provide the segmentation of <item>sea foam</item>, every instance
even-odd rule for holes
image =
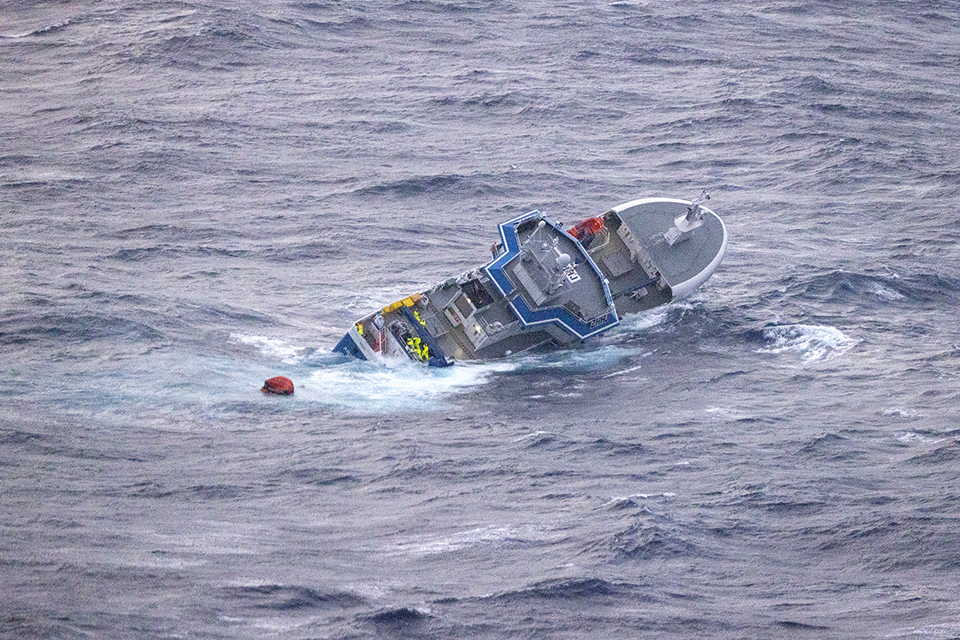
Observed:
[[[757,351],[761,353],[769,353],[773,354],[794,353],[799,354],[805,362],[828,360],[844,354],[858,344],[860,340],[849,337],[835,327],[812,325],[795,324],[766,327],[763,331],[764,339],[772,344]]]
[[[509,362],[479,363],[459,363],[452,367],[434,368],[410,362],[402,362],[389,367],[362,361],[326,366],[316,371],[297,393],[299,397],[358,413],[386,413],[398,411],[435,411],[449,407],[452,397],[483,385],[494,374],[515,369],[517,364]]]

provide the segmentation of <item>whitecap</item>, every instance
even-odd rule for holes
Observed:
[[[56,31],[70,25],[71,24],[70,20],[65,20],[65,21],[24,31],[0,33],[0,37],[10,39],[21,39],[33,36],[40,35]]]
[[[498,547],[508,543],[519,543],[558,537],[554,534],[549,534],[534,525],[504,526],[485,525],[468,530],[445,535],[424,536],[397,543],[387,551],[397,554],[420,556],[425,556],[455,552],[478,546],[489,546]]]
[[[500,544],[514,535],[510,527],[491,527],[487,526],[456,533],[446,536],[428,538],[406,542],[397,543],[395,550],[401,553],[422,556],[452,552],[482,544]]]
[[[882,283],[873,281],[869,284],[868,289],[869,292],[884,300],[890,301],[903,299],[905,297],[898,292],[883,285]]]
[[[537,430],[537,431],[521,436],[515,439],[514,442],[519,442],[530,439],[550,439],[556,437],[557,433],[541,430]]]
[[[772,343],[769,347],[758,349],[759,353],[779,354],[784,353],[795,353],[800,355],[804,361],[809,362],[832,359],[846,353],[861,341],[846,336],[842,331],[833,327],[825,326],[794,324],[766,327],[763,331],[764,338]]]
[[[282,362],[288,364],[293,364],[298,361],[302,350],[294,346],[279,338],[264,336],[233,333],[229,337],[234,341],[243,344],[255,347],[265,356],[278,359]]]
[[[619,326],[622,330],[633,331],[643,331],[654,327],[664,322],[669,317],[670,309],[666,307],[660,307],[644,312],[629,315],[622,318]],[[688,308],[693,308],[688,301],[672,305],[673,308],[685,306]]]
[[[603,376],[604,379],[608,378],[622,375],[636,371],[641,369],[643,366],[638,364],[634,366],[621,370],[616,371],[607,375]]]
[[[924,413],[918,410],[910,409],[899,407],[891,407],[885,409],[880,412],[884,417],[895,417],[907,419],[914,419],[924,417]]]
[[[950,439],[949,437],[933,437],[919,433],[908,431],[895,434],[898,441],[905,444],[938,444],[946,441]]]
[[[745,414],[735,408],[731,407],[716,406],[707,408],[703,411],[713,420],[725,422],[731,422],[746,419],[749,414]]]
[[[938,624],[932,624],[905,630],[902,635],[907,635],[923,637],[948,638],[953,638],[960,637],[960,623],[952,622]]]
[[[602,506],[602,508],[609,509],[619,509],[637,506],[637,500],[646,500],[652,497],[656,497],[657,494],[637,493],[626,496],[613,496],[606,502]]]

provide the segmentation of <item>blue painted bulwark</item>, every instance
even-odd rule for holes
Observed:
[[[605,316],[595,319],[593,323],[585,323],[565,308],[555,306],[542,309],[531,310],[524,300],[518,296],[509,303],[524,326],[529,326],[553,323],[562,328],[569,333],[582,340],[607,330],[618,324],[619,320],[613,310]]]
[[[565,308],[560,306],[532,309],[520,295],[514,296],[508,303],[524,327],[552,323],[581,340],[605,331],[619,324],[619,318],[605,277],[581,244],[552,221],[541,217],[540,211],[534,210],[499,225],[500,233],[504,251],[484,267],[484,270],[504,296],[510,296],[517,288],[504,271],[505,267],[520,256],[520,241],[516,230],[519,225],[533,218],[541,218],[551,227],[571,239],[579,251],[582,262],[588,264],[602,285],[609,310],[607,314],[589,322],[585,322]]]
[[[539,210],[533,210],[500,224],[499,228],[504,251],[486,266],[484,270],[503,295],[507,296],[515,290],[515,286],[503,271],[503,267],[519,255],[520,247],[516,227],[520,224],[532,218],[541,218]]]

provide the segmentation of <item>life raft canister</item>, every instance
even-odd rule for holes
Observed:
[[[579,241],[585,246],[589,244],[604,228],[604,222],[602,217],[591,217],[579,223],[570,229],[568,233]]]
[[[281,395],[285,396],[294,394],[294,384],[289,378],[282,376],[277,376],[266,380],[264,385],[261,389],[262,393],[273,395]]]

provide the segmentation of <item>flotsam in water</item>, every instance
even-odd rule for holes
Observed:
[[[281,395],[285,396],[294,394],[294,383],[288,378],[281,375],[265,380],[264,386],[260,389],[263,393],[271,395]]]

